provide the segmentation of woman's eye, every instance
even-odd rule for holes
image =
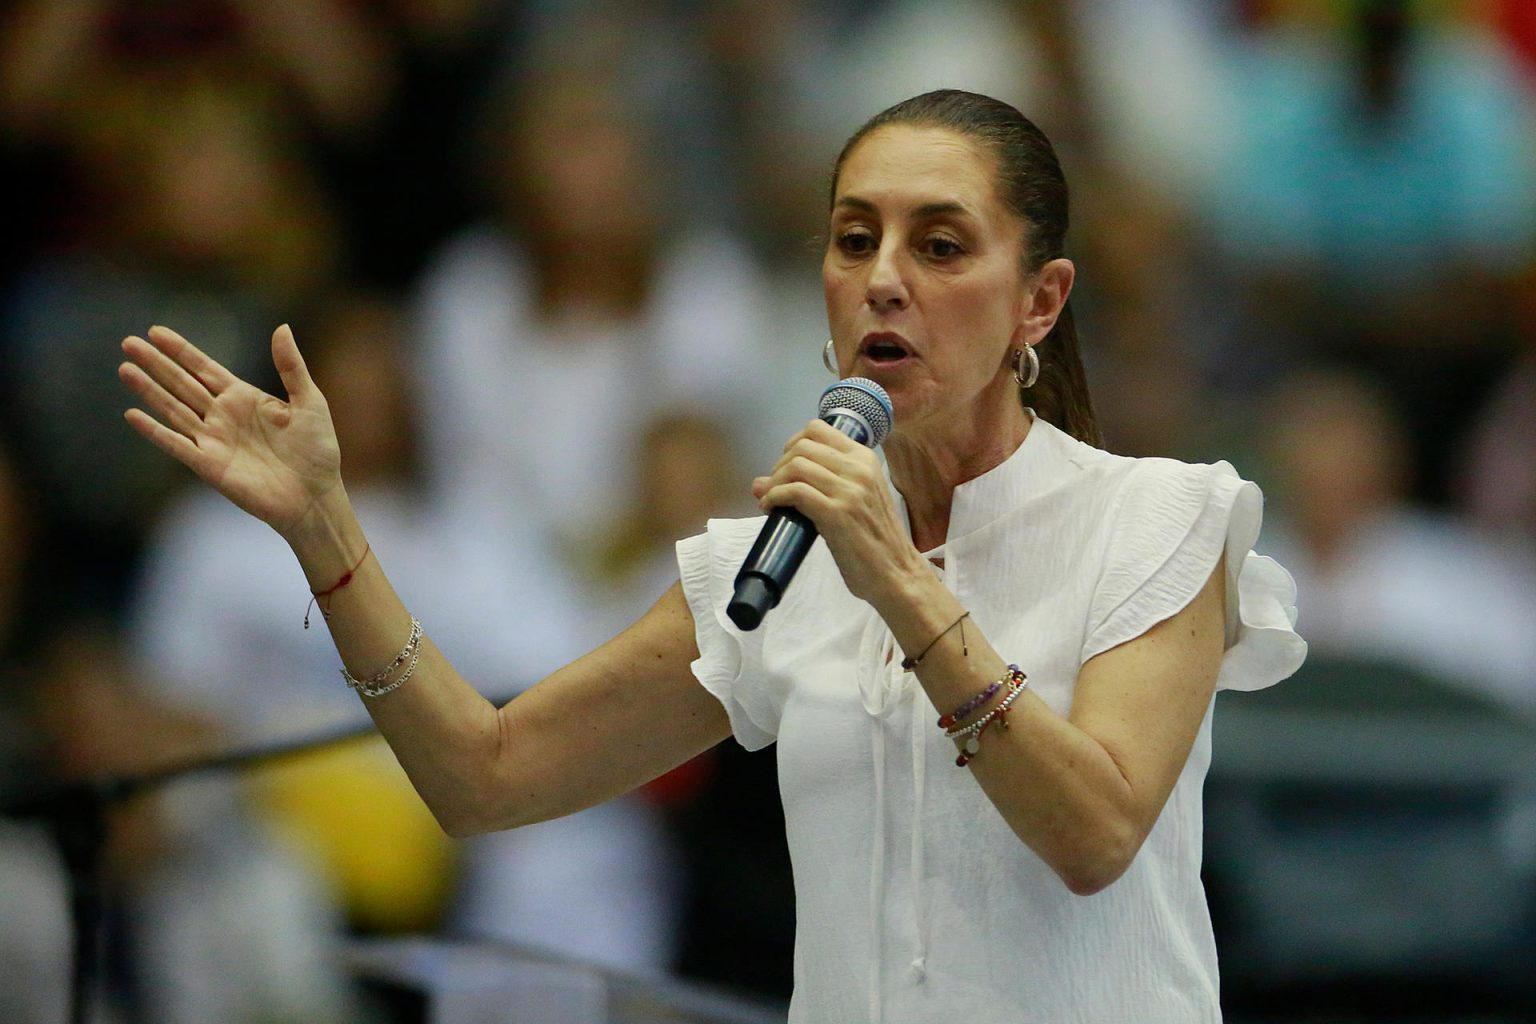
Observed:
[[[866,254],[874,249],[874,238],[866,232],[860,231],[849,231],[838,236],[837,241],[839,249],[848,254],[853,255]]]
[[[964,251],[959,244],[948,238],[940,236],[934,236],[925,240],[922,247],[928,256],[938,259],[946,259],[960,254]]]

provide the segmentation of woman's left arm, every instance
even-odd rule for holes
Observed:
[[[1211,702],[1224,648],[1224,560],[1188,606],[1138,637],[1091,658],[1079,671],[1070,712],[1063,717],[1027,688],[1006,715],[1006,730],[993,722],[967,766],[1014,832],[1050,865],[1072,892],[1087,896],[1113,883],[1129,866],[1159,816],[1185,764]],[[1001,659],[978,631],[967,629],[968,655],[949,637],[918,666],[918,674],[937,708],[955,708],[1001,673]],[[999,669],[996,675],[977,669],[985,663]]]
[[[1014,832],[1078,895],[1097,893],[1122,875],[1149,834],[1186,763],[1212,697],[1225,646],[1225,561],[1219,561],[1201,591],[1185,608],[1138,637],[1091,658],[1079,671],[1070,712],[1064,717],[1026,687],[1001,723],[988,728],[967,766]],[[1007,673],[1007,664],[969,618],[962,629],[950,628],[966,610],[939,580],[900,527],[874,455],[818,423],[793,438],[771,477],[758,479],[753,489],[765,506],[794,505],[815,521],[852,592],[875,606],[904,652],[923,655],[915,671],[936,709],[958,708]]]
[[[1119,879],[1149,834],[1184,767],[1211,700],[1224,649],[1224,563],[1220,561],[1201,591],[1185,608],[1138,637],[1089,659],[1079,671],[1070,712],[1064,717],[1026,687],[1001,723],[994,722],[980,739],[980,750],[966,765],[1015,833],[1055,871],[1073,893],[1089,896]],[[957,708],[1005,674],[1008,666],[968,618],[964,635],[950,628],[923,657],[915,671],[934,705],[942,711]],[[930,586],[917,581],[902,597],[877,604],[903,651],[918,651],[966,609],[930,572]]]

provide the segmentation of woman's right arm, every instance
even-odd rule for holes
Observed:
[[[639,786],[730,735],[723,706],[692,678],[690,664],[697,656],[692,616],[676,584],[637,623],[601,647],[557,672],[500,709],[466,683],[426,635],[410,681],[364,703],[418,791],[447,833],[462,835],[525,824],[576,811]],[[147,339],[127,338],[120,377],[150,410],[128,410],[129,424],[242,508],[273,526],[293,548],[314,592],[327,591],[350,572],[350,581],[325,599],[326,620],[343,663],[354,677],[368,678],[393,661],[409,639],[411,617],[371,553],[340,478],[340,460],[326,402],[310,377],[287,326],[273,333],[272,356],[290,398],[285,403],[241,381],[171,330],[153,327]]]

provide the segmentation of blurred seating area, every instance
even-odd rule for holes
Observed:
[[[1536,1021],[1536,397],[1536,5],[1526,0],[543,0],[310,0],[9,0],[0,14],[0,410],[0,805],[68,784],[366,722],[322,628],[304,629],[306,581],[279,538],[208,493],[123,425],[118,342],[162,322],[274,392],[267,337],[289,321],[335,414],[348,484],[381,562],[425,627],[483,693],[503,701],[641,614],[670,581],[672,544],[714,516],[754,513],[747,483],[813,413],[826,334],[819,275],[828,171],[842,141],[879,108],[931,87],[969,87],[1015,102],[1057,142],[1073,192],[1076,312],[1108,448],[1129,455],[1230,461],[1268,496],[1262,547],[1296,575],[1308,666],[1274,690],[1218,700],[1207,812],[1207,873],[1230,1022]],[[376,740],[233,775],[178,783],[114,808],[109,820],[104,1021],[378,1021],[341,952],[347,942],[425,935],[542,951],[638,978],[686,978],[772,1002],[787,999],[795,908],[771,757],[725,744],[634,795],[561,821],[455,844],[443,837]],[[62,1021],[70,976],[68,892],[56,851],[35,825],[0,819],[0,1021]]]

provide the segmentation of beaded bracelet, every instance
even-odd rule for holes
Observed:
[[[1005,730],[1009,728],[1007,719],[1008,707],[1004,706],[999,708],[995,717],[990,719],[973,737],[969,738],[956,759],[956,766],[964,768],[980,751],[980,740],[987,727],[995,720]]]
[[[1007,681],[1011,688],[998,705],[981,718],[966,726],[946,731],[945,736],[949,739],[960,739],[973,735],[983,729],[988,721],[1000,710],[1011,704],[1027,683],[1027,677],[1016,665],[1010,665],[1008,674],[1000,682]]]
[[[1003,685],[1004,680],[1000,679],[993,682],[982,691],[954,710],[938,719],[937,725],[941,728],[947,730],[968,716],[992,698]]]
[[[1003,678],[1011,684],[1010,690],[996,706],[981,718],[967,726],[946,732],[945,737],[952,740],[965,739],[964,747],[956,761],[957,767],[963,767],[979,752],[981,736],[993,721],[1000,721],[1004,729],[1008,728],[1006,717],[1008,710],[1027,686],[1027,677],[1017,665],[1010,665],[1008,675]]]
[[[364,696],[377,697],[389,692],[403,684],[414,672],[420,657],[420,643],[422,636],[422,628],[419,620],[412,616],[410,634],[404,646],[391,662],[377,673],[364,679],[355,678],[344,666],[339,671],[348,686]],[[392,683],[384,685],[392,673],[403,665],[407,665],[405,672]]]

